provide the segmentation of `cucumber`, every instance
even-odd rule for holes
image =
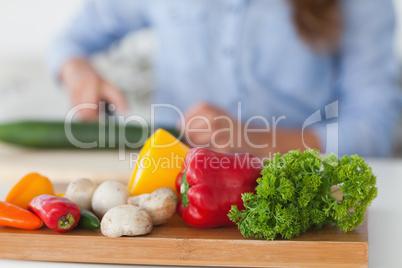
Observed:
[[[84,147],[75,142],[73,143],[68,139],[63,121],[20,121],[0,124],[0,141],[11,144],[23,147],[45,149],[119,149],[120,143],[119,141],[120,131],[125,131],[122,134],[123,139],[120,140],[125,149],[140,149],[148,137],[152,134],[149,128],[145,128],[135,125],[118,126],[120,125],[103,125],[93,122],[75,122],[71,123],[71,132],[73,139],[85,145]],[[178,130],[172,128],[163,128],[176,137],[179,136]]]

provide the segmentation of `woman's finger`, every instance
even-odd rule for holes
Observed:
[[[81,88],[81,93],[76,89],[72,89],[72,100],[73,108],[78,109],[77,113],[80,119],[86,121],[92,121],[98,119],[99,107],[99,102],[100,100],[98,92],[98,83],[90,83],[85,86]]]
[[[101,97],[104,100],[112,104],[116,105],[116,110],[117,108],[118,113],[123,113],[127,112],[128,108],[125,98],[122,92],[107,82],[104,82],[102,86]]]

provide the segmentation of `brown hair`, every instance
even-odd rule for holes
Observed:
[[[303,40],[315,49],[323,50],[335,50],[339,45],[339,41],[341,30],[341,24],[340,5],[339,0],[289,0],[293,7],[293,18],[296,29]]]

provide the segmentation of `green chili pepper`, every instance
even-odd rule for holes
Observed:
[[[81,217],[80,219],[77,227],[83,229],[88,229],[92,230],[100,228],[100,222],[98,218],[91,212],[85,209],[81,208]]]

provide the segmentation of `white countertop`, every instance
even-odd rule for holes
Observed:
[[[369,209],[369,218],[368,222],[369,234],[369,267],[389,268],[402,267],[402,195],[401,191],[402,187],[402,159],[372,159],[367,161],[373,168],[374,172],[377,176],[378,196]],[[80,267],[84,268],[93,267],[122,267],[122,265],[113,265],[73,263],[60,263],[10,260],[0,259],[0,267],[11,267],[15,268],[22,267],[36,267],[40,268],[53,267],[59,268],[66,267]],[[0,180],[0,200],[3,200],[6,194],[12,186],[12,184]],[[153,266],[131,266],[134,267],[145,267],[149,268]]]
[[[126,184],[130,178],[138,156],[139,151],[128,150],[120,154],[117,150],[32,150],[4,144],[0,142],[0,183],[16,183],[25,175],[31,172],[37,172],[47,177],[54,183],[58,183],[67,184],[74,179],[83,177],[88,178],[98,183],[107,180],[115,180]]]

